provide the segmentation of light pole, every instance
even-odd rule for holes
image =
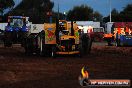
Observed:
[[[59,2],[58,5],[58,21],[59,19],[59,11],[60,7],[59,6]]]
[[[63,13],[64,16],[64,20],[66,20],[66,12]]]
[[[111,0],[109,0],[110,12],[110,23],[111,21]]]

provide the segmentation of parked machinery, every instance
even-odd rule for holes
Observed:
[[[60,20],[59,23],[59,32],[58,30],[59,34],[57,41],[57,44],[56,45],[53,49],[54,52],[51,54],[77,54],[81,55],[81,47],[79,41],[79,30],[76,23],[70,22],[68,22],[64,20]]]
[[[88,46],[88,35],[82,35],[77,26],[77,24],[72,21],[73,22],[69,22],[65,20],[60,20],[55,23],[44,23],[44,30],[37,34],[30,34],[28,38],[27,37],[26,47],[25,45],[25,50],[26,54],[32,54],[34,53],[39,54],[37,53],[44,55],[49,55],[53,57],[54,57],[58,54],[63,54],[61,55],[68,54],[76,54],[81,56],[83,51],[85,50],[86,53]]]
[[[132,46],[132,22],[117,22],[115,23],[114,24],[114,33],[113,31],[114,35],[113,34],[114,37],[116,42],[116,46]]]
[[[4,45],[5,47],[9,47],[13,45],[11,44],[17,44],[18,43],[22,45],[23,47],[25,39],[28,35],[28,33],[29,29],[27,25],[26,25],[28,21],[28,17],[18,16],[8,16],[8,23],[6,27],[5,26],[4,37]]]
[[[93,28],[94,37],[94,41],[100,42],[103,41],[104,29],[103,27],[98,27],[100,28]]]
[[[111,28],[111,33],[107,34],[104,34],[104,39],[107,39],[108,43],[108,45],[111,45],[111,41],[115,41],[117,47],[118,46],[132,46],[132,22],[117,22],[113,23],[113,26]]]

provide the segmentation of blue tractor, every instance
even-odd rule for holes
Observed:
[[[8,24],[5,28],[4,37],[4,46],[7,47],[11,47],[13,43],[14,44],[21,44],[21,46],[24,46],[25,39],[27,38],[29,30],[29,27],[27,26],[26,25],[28,21],[26,20],[28,20],[27,17],[19,16],[8,16]]]

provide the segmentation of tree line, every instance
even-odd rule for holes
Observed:
[[[48,0],[22,0],[22,1],[19,5],[14,8],[13,8],[15,4],[13,0],[0,0],[0,12],[2,16],[4,12],[7,7],[10,11],[4,15],[5,21],[8,15],[21,15],[30,17],[30,21],[34,23],[41,23],[48,22],[49,20],[49,15],[46,13],[51,12],[52,12],[53,19],[54,18],[56,18],[58,15],[58,13],[53,11],[54,3],[52,1]],[[86,5],[79,5],[81,6],[76,6],[72,9],[67,12],[66,14],[60,13],[59,14],[59,19],[63,19],[79,21],[96,21],[105,22],[109,22],[109,16],[105,17],[102,16],[98,11],[94,11],[93,8],[90,7]],[[120,22],[125,21],[127,22],[132,21],[132,4],[128,4],[126,7],[125,6],[121,12],[119,12],[115,9],[113,9],[111,13],[112,15],[112,21],[115,22]],[[56,21],[55,20],[55,19],[52,20]]]
[[[129,5],[125,6],[121,12],[119,12],[114,8],[111,12],[112,23],[113,22],[132,22],[132,4],[127,4]],[[104,17],[103,20],[105,22],[109,22],[110,16],[106,16],[108,17]]]
[[[68,20],[83,21],[102,21],[102,17],[104,17],[97,11],[95,11],[90,7],[86,5],[82,5],[80,6],[76,6],[71,10],[68,12],[67,17]]]

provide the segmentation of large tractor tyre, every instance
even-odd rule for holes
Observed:
[[[26,45],[26,38],[23,38],[21,41],[21,47],[25,47]]]
[[[91,51],[93,39],[90,39],[89,37],[88,42],[88,48],[87,53],[90,53]]]
[[[120,44],[120,39],[117,39],[116,42],[116,46],[118,47],[122,46]]]
[[[32,47],[31,49],[30,45],[28,41],[27,44],[25,46],[25,54],[29,56],[32,55]]]
[[[81,39],[82,52],[84,54],[86,54],[88,51],[89,42],[88,39],[89,41],[87,34],[84,34]]]
[[[107,39],[108,46],[112,46],[112,39],[110,38]]]
[[[12,42],[9,40],[4,40],[4,47],[11,47],[12,46]]]
[[[13,41],[12,36],[12,32],[5,32],[4,35],[4,46],[7,47],[11,47],[13,42],[12,39]]]
[[[31,52],[30,48],[26,47],[25,50],[25,54],[28,56],[32,55],[32,50]]]
[[[26,32],[18,32],[18,41],[21,45],[21,47],[24,47],[26,42],[27,36],[28,38],[28,33]]]
[[[45,52],[46,52],[45,49],[46,49],[44,43],[45,45],[45,33],[46,32],[42,31],[38,34],[38,46],[39,48],[38,49],[39,55],[44,56]]]
[[[79,47],[79,54],[78,55],[80,58],[83,57],[83,51],[82,44],[80,44]]]
[[[53,46],[52,48],[51,57],[56,58],[56,46]]]
[[[28,55],[32,55],[33,53],[33,38],[29,37],[31,38],[27,38],[25,44],[25,54]]]
[[[18,39],[19,41],[18,36],[18,32],[14,31],[13,33],[12,31],[12,41],[14,44],[18,43]]]
[[[42,51],[40,47],[39,54],[40,56],[44,56],[44,52],[45,53],[43,49],[44,49],[44,46],[42,44]]]
[[[25,54],[29,56],[33,54],[33,47],[30,46],[30,44],[27,44],[25,48]]]
[[[45,46],[46,45],[42,45],[42,50],[40,50],[40,55],[45,57],[47,52],[45,51],[47,50]]]
[[[48,46],[46,50],[46,56],[51,57],[52,55],[52,47]],[[53,53],[54,55],[54,51],[53,49]]]
[[[51,54],[52,48],[49,48],[47,45],[43,44],[42,47],[42,52],[40,49],[40,55],[46,57],[51,56]]]
[[[83,49],[83,54],[87,54],[88,50],[88,47],[87,42],[85,45],[85,41],[82,47],[83,48],[82,51]]]
[[[39,35],[35,37],[37,38],[34,39],[35,44],[34,42],[35,45],[33,45],[34,47],[34,51],[35,49],[34,53],[35,51],[36,55],[41,55],[41,46],[40,48],[41,44],[41,37]]]

